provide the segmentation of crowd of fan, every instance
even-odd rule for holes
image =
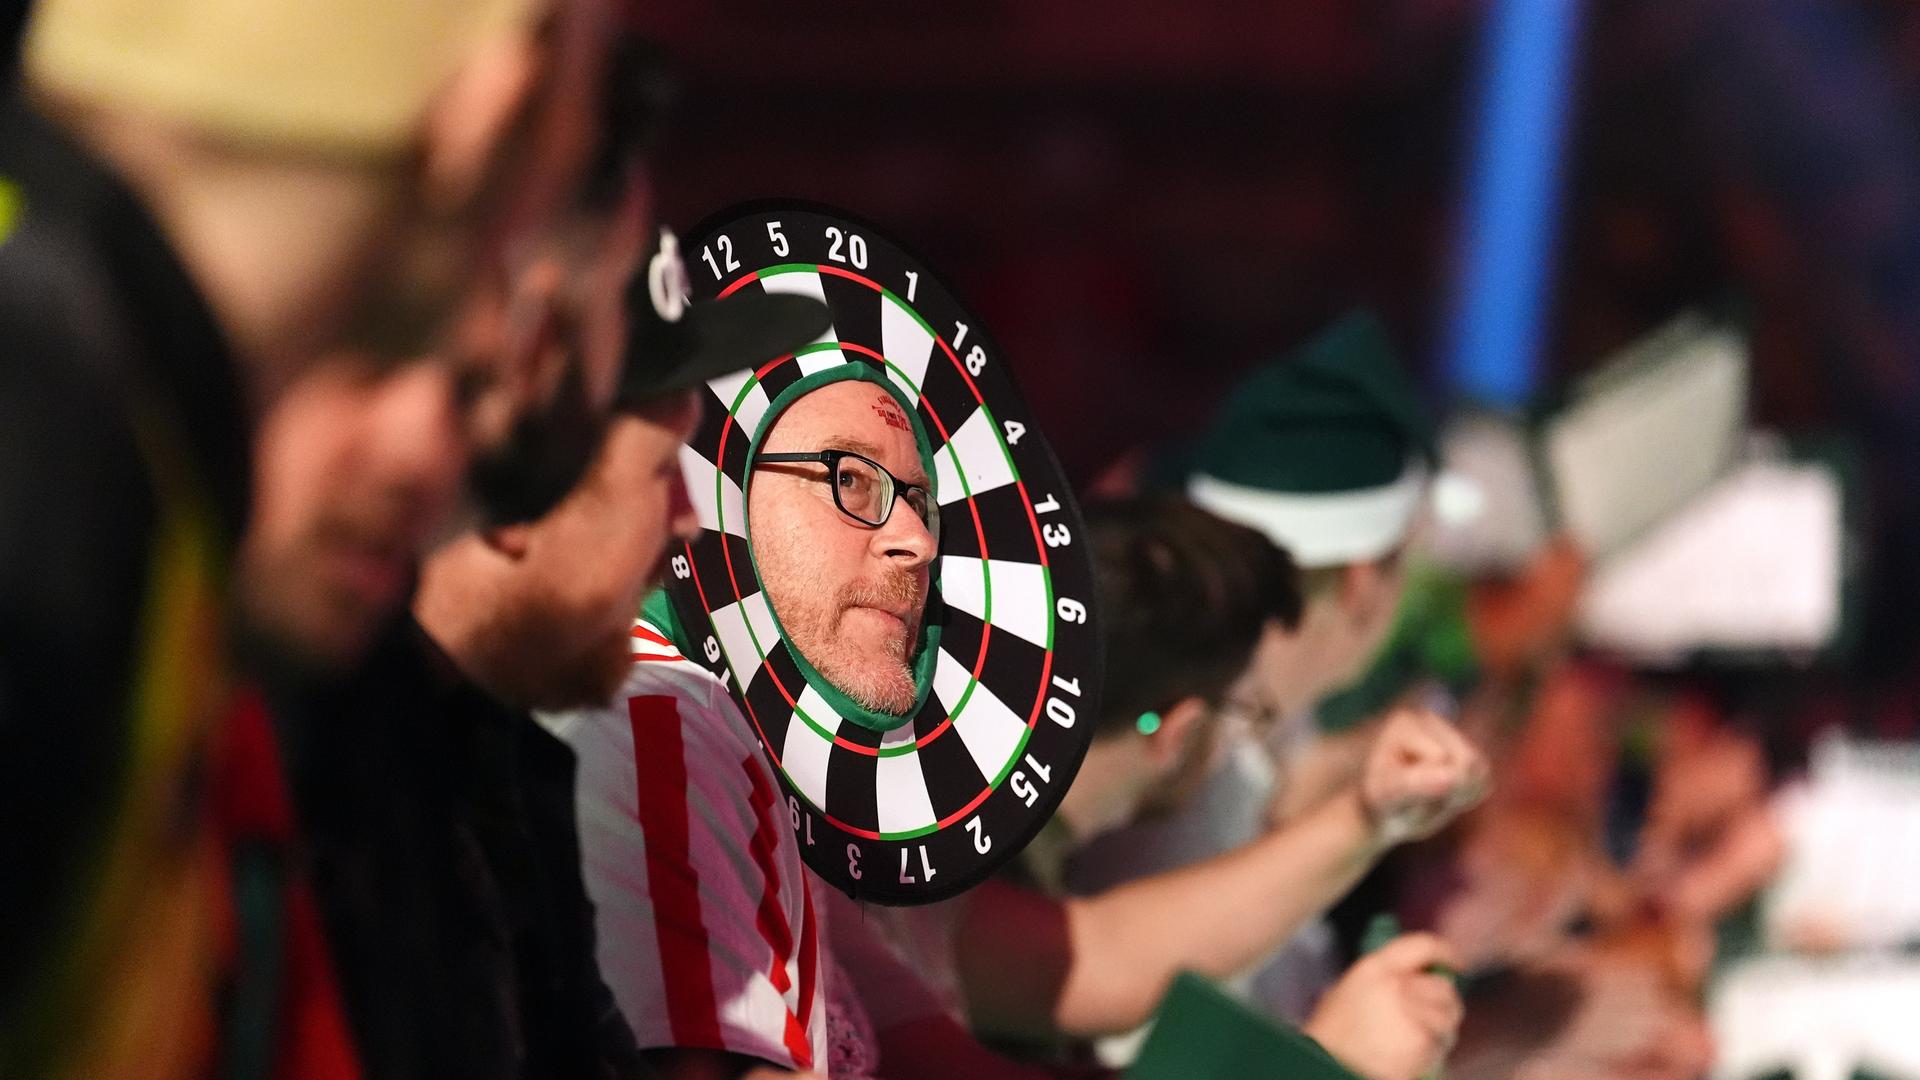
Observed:
[[[702,381],[793,351],[825,325],[806,305],[682,304],[652,207],[631,84],[632,49],[601,0],[219,5],[202,0],[39,0],[0,131],[0,761],[0,1076],[1098,1076],[1119,1068],[1179,971],[1218,978],[1370,1080],[1452,1076],[1694,1077],[1710,1054],[1697,1004],[1717,920],[1747,900],[1780,858],[1758,748],[1687,697],[1654,701],[1566,647],[1580,556],[1556,544],[1515,577],[1462,584],[1468,678],[1430,665],[1335,730],[1320,707],[1406,643],[1434,459],[1432,428],[1378,323],[1353,316],[1249,377],[1158,481],[1116,474],[1087,506],[1108,670],[1097,734],[1055,818],[1003,877],[936,906],[880,912],[807,881],[790,836],[754,832],[766,774],[720,683],[682,657],[672,613],[642,605],[695,521],[678,465]],[[810,486],[839,465],[801,465],[754,483],[747,512],[775,542],[755,554],[797,643],[835,685],[887,704],[889,631],[849,643],[802,615],[813,596],[873,572],[898,585],[899,623],[917,623],[937,542],[904,500],[857,530]],[[897,484],[930,484],[884,380],[826,384],[763,422],[768,444],[863,446]],[[1649,795],[1627,827],[1608,799],[1623,759],[1646,773]],[[686,319],[740,330],[719,352],[667,330]],[[641,701],[661,701],[673,736],[643,742]],[[674,875],[691,885],[691,922],[658,894]],[[680,832],[665,836],[648,808],[665,799]],[[1362,934],[1384,912],[1416,933]]]

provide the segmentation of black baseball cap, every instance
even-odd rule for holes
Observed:
[[[688,277],[673,233],[663,228],[653,249],[627,287],[626,304],[629,326],[625,361],[614,407],[629,406],[781,357],[817,339],[832,324],[828,306],[811,297],[745,288],[723,299],[696,301],[688,299]]]

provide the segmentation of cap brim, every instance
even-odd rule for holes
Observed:
[[[743,369],[756,368],[816,340],[831,326],[831,310],[819,300],[802,295],[744,291],[725,299],[690,303],[678,321],[670,323],[656,317],[650,306],[635,312],[620,397],[628,402],[691,388],[717,377]]]

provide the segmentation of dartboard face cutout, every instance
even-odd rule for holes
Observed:
[[[856,899],[889,904],[933,903],[973,887],[1018,854],[1051,817],[1081,763],[1098,715],[1101,659],[1085,530],[1069,486],[1011,379],[996,341],[925,265],[869,224],[812,203],[756,203],[714,216],[683,247],[696,301],[753,289],[810,295],[828,304],[833,323],[818,341],[760,367],[710,382],[699,429],[681,454],[701,530],[672,564],[668,587],[693,657],[725,682],[778,778],[798,845],[811,870]],[[913,665],[920,676],[921,705],[904,717],[875,721],[824,681],[788,643],[755,568],[745,514],[753,448],[777,413],[827,372],[884,383],[918,421],[942,518],[922,641]]]

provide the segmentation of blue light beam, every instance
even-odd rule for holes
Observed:
[[[1485,30],[1485,57],[1458,236],[1455,296],[1445,339],[1444,363],[1450,389],[1456,397],[1513,410],[1526,404],[1536,387],[1560,193],[1561,158],[1574,82],[1573,55],[1581,11],[1580,0],[1493,0]]]

